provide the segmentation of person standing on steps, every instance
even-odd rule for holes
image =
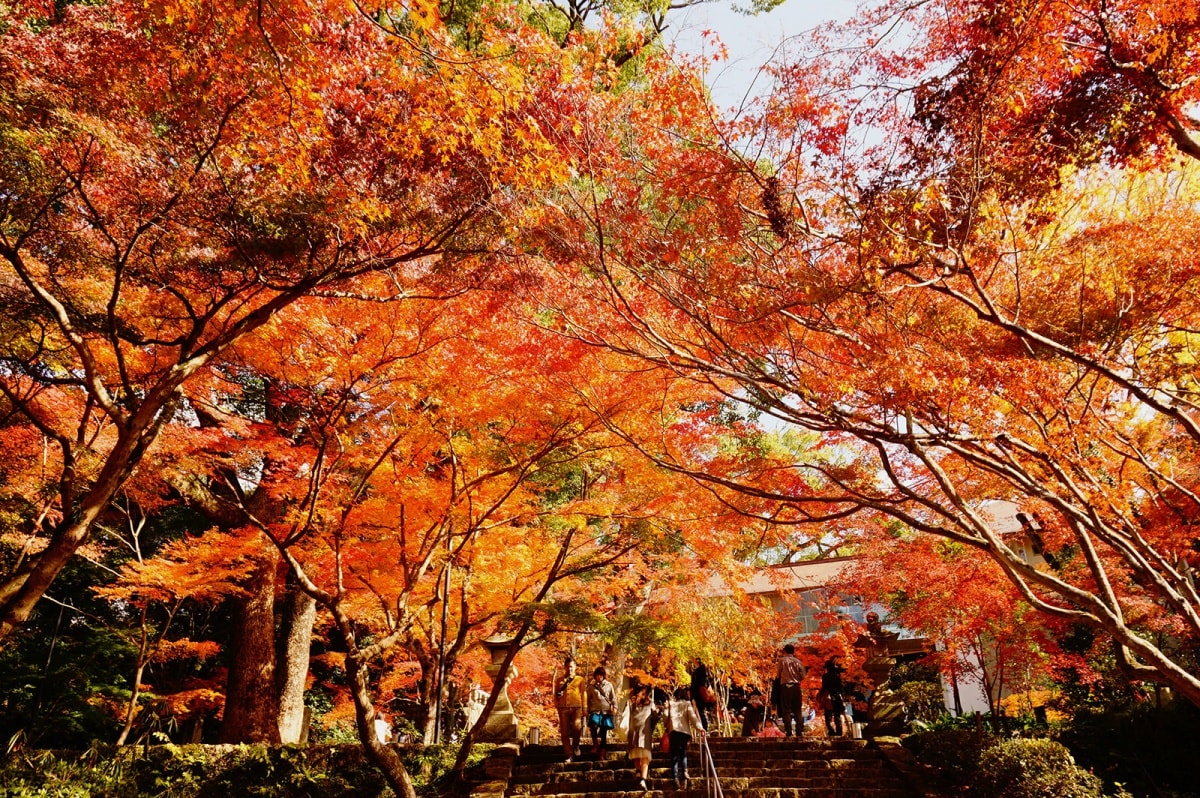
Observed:
[[[657,714],[653,701],[653,691],[649,685],[641,685],[634,689],[630,702],[630,711],[629,726],[627,738],[629,758],[633,761],[635,772],[638,777],[638,786],[643,791],[648,791],[647,779],[654,745],[653,733],[657,720]]]
[[[783,652],[777,663],[777,677],[779,685],[779,709],[785,736],[792,736],[793,720],[795,723],[795,736],[802,737],[804,721],[801,709],[801,683],[805,675],[805,667],[795,655],[794,645],[789,643],[784,646]]]
[[[593,743],[593,753],[601,759],[605,757],[608,732],[613,729],[616,704],[615,690],[611,682],[607,680],[605,667],[597,667],[593,672],[593,677],[587,688],[587,702],[589,725]]]
[[[842,679],[843,670],[837,663],[835,658],[831,658],[826,661],[824,671],[821,678],[821,685],[818,695],[819,703],[824,715],[824,720],[827,736],[843,736],[842,716],[845,710],[844,697],[844,687]]]
[[[587,688],[586,681],[577,671],[576,664],[572,657],[567,657],[564,663],[564,674],[555,685],[555,698],[559,719],[559,728],[566,762],[570,762],[579,755],[583,726],[583,715],[587,700]]]
[[[701,660],[697,659],[693,663],[693,668],[690,673],[690,695],[698,710],[704,729],[708,729],[709,715],[710,708],[715,708],[715,697],[711,685],[711,678],[706,665]]]
[[[704,736],[706,732],[695,704],[692,700],[689,686],[682,686],[676,690],[673,700],[669,702],[667,720],[667,726],[669,734],[669,747],[672,775],[678,788],[684,788],[689,777],[687,769],[687,748],[693,736]]]

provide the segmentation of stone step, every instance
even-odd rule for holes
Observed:
[[[798,790],[829,795],[847,791],[858,792],[876,790],[884,790],[905,795],[912,795],[899,779],[841,778],[811,779],[783,779],[764,778],[749,780],[720,780],[723,793],[740,792],[756,793],[774,790]],[[507,794],[511,796],[537,796],[589,794],[611,796],[641,791],[631,773],[622,778],[607,782],[590,781],[558,782],[542,784],[510,785]],[[647,779],[648,792],[676,792],[674,782],[669,778],[652,778]],[[692,779],[688,783],[690,788],[704,790],[704,780]]]
[[[749,775],[757,771],[779,772],[786,771],[822,770],[832,767],[842,768],[855,767],[867,769],[883,766],[878,752],[866,751],[829,751],[798,757],[789,753],[773,757],[732,756],[724,752],[712,751],[713,760],[718,768],[733,770]],[[620,768],[630,764],[626,754],[622,751],[608,753],[602,761],[590,756],[584,756],[567,763],[560,752],[557,756],[532,759],[521,757],[515,762],[514,775],[538,774],[552,772],[580,772]],[[650,767],[665,767],[669,765],[669,757],[665,754],[654,754]],[[688,760],[699,762],[701,757],[699,750],[688,751]]]
[[[778,758],[785,755],[789,758],[810,758],[826,756],[834,752],[845,754],[867,750],[868,740],[813,740],[791,741],[759,740],[755,738],[709,738],[708,747],[715,754],[743,757]],[[527,762],[561,760],[563,753],[560,746],[548,745],[525,745],[521,751],[520,759]],[[615,743],[607,749],[607,756],[625,752],[624,743]],[[699,742],[693,742],[688,746],[689,754],[700,750]],[[584,746],[582,758],[593,758],[590,747]],[[656,756],[665,754],[657,750],[653,752]]]
[[[777,789],[765,788],[743,791],[722,790],[724,798],[914,798],[914,794],[910,789],[903,787],[849,787],[839,786],[830,788],[804,789],[782,788]],[[694,794],[703,794],[702,791],[690,790]]]
[[[739,789],[722,786],[722,795],[726,798],[913,798],[913,791],[902,785],[874,784],[834,784],[810,787],[768,785],[746,789]],[[665,785],[648,784],[649,789],[644,791],[632,783],[624,785],[622,789],[598,790],[588,784],[578,785],[577,789],[565,789],[549,792],[525,794],[540,796],[560,796],[564,798],[577,798],[601,795],[605,798],[658,798],[707,795],[704,783],[693,780],[684,789],[677,789],[672,782]]]
[[[809,779],[836,776],[878,778],[894,775],[883,761],[863,761],[833,760],[828,762],[806,763],[778,763],[773,766],[748,767],[741,763],[726,765],[716,761],[717,772],[721,780],[766,778],[787,779]],[[550,767],[520,766],[515,768],[509,780],[514,784],[539,783],[562,780],[583,781],[587,780],[606,781],[618,777],[632,768],[631,762],[605,763],[602,767],[591,763],[558,764]],[[670,774],[669,764],[665,762],[652,762],[648,772],[653,776]],[[700,762],[689,758],[689,766],[699,769]]]
[[[717,766],[718,775],[722,780],[733,779],[776,778],[801,779],[860,776],[870,778],[888,777],[896,774],[883,764],[870,762],[869,766],[849,767],[756,769],[752,770]],[[513,784],[532,783],[545,783],[551,781],[608,781],[632,771],[632,763],[627,763],[624,767],[599,770],[561,770],[553,771],[513,773],[509,779]],[[666,777],[670,772],[669,767],[652,765],[649,770],[650,777]],[[701,763],[689,760],[689,769],[700,772]]]
[[[863,750],[868,747],[868,740],[839,739],[829,740],[824,738],[809,740],[766,740],[755,738],[708,738],[708,746],[714,753],[718,751],[732,755],[773,756],[785,753],[801,756],[818,755],[832,751],[846,752]],[[559,745],[530,745],[522,747],[521,756],[522,760],[537,760],[547,758],[562,758],[563,752]],[[613,742],[608,746],[607,753],[623,752],[626,748],[624,742]],[[591,747],[586,744],[583,748],[583,757],[591,756]],[[689,751],[700,749],[700,743],[694,740],[689,746]]]
[[[841,739],[709,738],[708,742],[724,798],[913,798],[921,792],[913,788],[888,761],[883,751],[864,740]],[[513,757],[502,797],[489,792],[495,798],[673,798],[709,795],[704,779],[697,777],[701,764],[701,746],[693,742],[687,754],[692,776],[685,789],[677,789],[672,779],[667,754],[655,750],[647,781],[648,790],[640,789],[623,745],[613,744],[602,759],[587,753],[567,764],[559,745],[527,745]]]
[[[855,794],[881,789],[899,795],[908,795],[899,776],[886,770],[881,762],[830,762],[823,768],[782,768],[759,770],[747,774],[742,768],[724,769],[718,765],[718,777],[725,796],[733,792],[758,794],[766,790],[787,790],[828,798],[849,792]],[[569,796],[587,794],[602,794],[612,796],[629,792],[640,792],[629,763],[605,763],[619,766],[576,770],[559,770],[547,772],[514,774],[507,791],[509,796]],[[647,781],[650,792],[675,792],[669,767],[651,767]],[[703,780],[694,777],[689,784],[703,786]]]
[[[748,776],[723,773],[718,770],[718,777],[721,783],[746,788],[774,784],[782,786],[810,786],[815,784],[875,782],[900,783],[900,776],[886,771],[875,771],[867,772],[830,770],[823,773],[767,773]],[[625,781],[634,782],[633,770],[628,768],[622,771],[581,774],[564,774],[557,776],[527,776],[511,779],[509,783],[513,792],[536,792],[547,786],[567,784],[618,785]],[[666,769],[650,769],[647,781],[671,781],[671,772]]]
[[[796,773],[819,772],[834,768],[838,769],[857,768],[864,770],[878,769],[885,766],[879,759],[862,757],[848,758],[837,757],[826,759],[802,760],[781,759],[772,761],[752,761],[714,757],[715,766],[723,772],[751,775],[768,772],[772,773],[783,772]],[[578,773],[618,769],[631,765],[630,759],[623,759],[604,762],[575,761],[568,763],[562,761],[539,764],[521,763],[514,766],[513,776],[520,776],[550,773]],[[651,760],[651,767],[669,767],[669,761],[664,758]],[[688,756],[689,763],[702,761],[699,756]]]

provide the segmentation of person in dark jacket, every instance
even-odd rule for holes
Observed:
[[[798,737],[803,735],[804,720],[801,701],[801,684],[806,672],[804,665],[796,656],[793,644],[789,643],[784,646],[783,652],[777,663],[776,678],[779,684],[779,711],[785,736],[790,736],[794,733]]]
[[[715,708],[715,703],[711,701],[712,694],[711,679],[706,665],[701,660],[696,660],[690,675],[690,697],[697,707],[704,729],[708,730],[709,718],[708,713]]]
[[[842,679],[843,670],[837,663],[835,658],[831,658],[826,661],[818,696],[819,704],[824,714],[824,720],[827,736],[842,736],[843,732],[842,719],[845,709],[844,698],[844,687]]]

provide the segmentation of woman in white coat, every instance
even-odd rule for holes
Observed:
[[[629,706],[630,716],[627,740],[629,758],[633,761],[639,788],[644,791],[648,790],[647,779],[654,746],[654,728],[657,722],[657,713],[653,704],[653,689],[647,685],[641,685],[634,690]]]
[[[669,704],[667,717],[669,734],[669,746],[672,775],[678,788],[684,788],[689,777],[687,769],[687,748],[693,736],[706,734],[699,713],[691,698],[689,686],[685,686],[677,689]]]

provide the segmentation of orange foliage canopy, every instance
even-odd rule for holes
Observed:
[[[437,604],[440,569],[452,566],[472,575],[458,614],[461,625],[500,624],[500,611],[536,598],[552,565],[562,573],[560,595],[604,609],[673,570],[685,545],[707,566],[722,562],[738,532],[738,514],[637,456],[606,426],[634,408],[665,407],[667,418],[639,423],[638,436],[655,436],[708,389],[676,386],[649,371],[623,371],[617,358],[520,321],[511,292],[538,284],[519,249],[588,152],[592,116],[613,107],[615,73],[601,51],[621,33],[599,30],[600,45],[561,48],[503,4],[479,11],[469,53],[456,45],[428,3],[413,3],[395,20],[342,2],[294,2],[259,8],[230,3],[116,1],[99,5],[8,4],[0,21],[0,179],[2,285],[6,462],[32,503],[6,532],[27,554],[0,584],[0,636],[17,626],[123,488],[147,510],[183,495],[241,512],[240,530],[267,533],[315,596],[389,643]],[[214,533],[129,572],[107,596],[140,603],[212,596],[230,589],[257,544],[254,536]],[[252,489],[267,498],[260,507],[241,504]],[[583,574],[609,568],[612,579],[588,581]]]
[[[887,536],[868,542],[860,552],[861,558],[848,574],[849,582],[869,602],[889,607],[889,621],[928,638],[937,648],[930,655],[945,675],[960,683],[973,681],[980,685],[994,714],[999,708],[999,700],[1006,694],[1027,691],[1042,684],[1051,674],[1051,663],[1061,667],[1069,661],[1080,667],[1084,663],[1061,652],[1045,624],[1030,622],[1032,610],[994,562],[975,556],[967,547],[927,535],[909,539]]]
[[[480,15],[486,47],[465,59],[445,31],[381,23],[344,2],[298,2],[259,7],[230,2],[114,2],[99,4],[7,3],[0,12],[0,264],[4,306],[2,390],[8,460],[27,500],[11,542],[26,553],[0,583],[0,637],[22,621],[166,426],[190,422],[181,386],[217,362],[234,343],[302,295],[370,289],[376,296],[439,295],[475,284],[488,273],[491,254],[505,246],[505,225],[520,223],[529,207],[525,191],[565,176],[556,138],[569,129],[561,52],[519,21]],[[387,275],[368,289],[358,284],[368,273]]]
[[[911,121],[919,159],[928,170],[931,157],[958,171],[957,179],[968,180],[968,169],[1011,195],[1027,195],[1057,184],[1063,165],[1084,166],[1103,161],[1121,163],[1147,155],[1162,163],[1177,153],[1200,158],[1200,121],[1194,109],[1200,95],[1195,79],[1195,54],[1200,42],[1200,16],[1193,4],[1159,0],[1089,0],[1070,4],[1047,0],[940,0],[927,3],[882,2],[849,27],[863,48],[861,62],[873,85],[904,86],[911,91]],[[914,41],[901,41],[878,32],[893,28],[919,32]]]
[[[1116,640],[1132,675],[1162,680],[1200,705],[1200,680],[1162,639],[1200,640],[1200,598],[1192,576],[1198,564],[1192,520],[1200,506],[1200,414],[1194,378],[1200,320],[1195,168],[1167,169],[1166,141],[1193,157],[1197,15],[1189,6],[1148,3],[934,3],[887,5],[882,15],[908,14],[912,46],[887,58],[778,65],[779,83],[755,115],[733,130],[712,122],[684,77],[656,72],[653,96],[624,95],[589,124],[654,130],[635,152],[593,145],[588,162],[604,194],[577,190],[544,229],[546,265],[562,281],[543,297],[548,325],[656,366],[682,384],[703,383],[770,416],[788,438],[742,435],[737,446],[706,450],[681,445],[703,425],[727,425],[727,413],[685,418],[642,448],[666,466],[696,473],[733,507],[788,531],[818,522],[851,534],[880,530],[889,520],[954,540],[997,562],[1028,604],[1059,618],[1102,629]],[[989,499],[1013,500],[1036,525],[1057,566],[1040,569],[1022,559],[978,508]],[[1093,90],[1128,103],[1113,120],[1131,135],[1112,138],[1093,117],[1071,115],[1072,71],[1083,61]],[[896,102],[896,93],[854,94],[864,62],[920,100],[915,108]],[[921,133],[940,113],[946,122],[933,138]],[[1104,156],[1111,168],[1074,172]]]

